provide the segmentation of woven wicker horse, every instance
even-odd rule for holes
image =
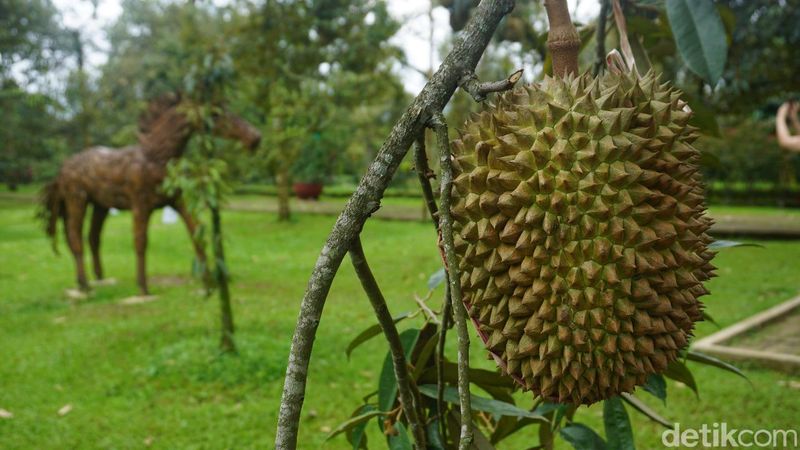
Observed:
[[[98,280],[104,279],[100,257],[100,237],[103,224],[111,208],[132,211],[136,265],[137,283],[142,295],[149,295],[146,275],[145,256],[149,218],[155,209],[170,205],[178,212],[192,237],[197,224],[179,196],[169,196],[162,192],[161,186],[167,172],[167,162],[182,155],[191,136],[200,126],[197,120],[191,120],[187,113],[190,109],[178,94],[169,94],[152,101],[139,121],[139,144],[115,150],[107,147],[92,147],[74,155],[65,161],[56,179],[44,188],[42,194],[42,212],[47,233],[55,242],[58,217],[63,218],[68,245],[74,257],[79,288],[85,291],[88,287],[83,258],[83,242],[82,227],[88,206],[93,206],[88,239],[92,255],[94,274]],[[213,118],[213,125],[210,130],[214,135],[238,140],[249,149],[255,148],[260,140],[259,132],[240,117],[224,110]],[[205,262],[205,255],[202,246],[194,245],[198,260]]]

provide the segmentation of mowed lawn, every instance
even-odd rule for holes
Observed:
[[[192,259],[190,240],[181,224],[163,225],[159,214],[152,219],[148,257],[149,272],[156,301],[140,304],[124,304],[120,301],[136,293],[130,217],[125,213],[108,218],[102,248],[107,276],[117,278],[117,285],[98,287],[91,299],[75,302],[67,300],[63,290],[74,285],[73,261],[59,233],[60,257],[54,256],[29,203],[1,200],[0,209],[0,406],[14,415],[0,421],[0,449],[120,449],[147,448],[176,449],[271,448],[286,360],[302,293],[318,253],[335,217],[297,216],[291,224],[278,223],[273,214],[225,212],[224,222],[240,355],[226,358],[217,354],[218,305],[215,297],[205,298],[189,275]],[[327,433],[351,414],[364,396],[374,391],[386,348],[379,337],[361,346],[348,362],[343,351],[355,334],[374,323],[371,309],[346,258],[332,289],[318,333],[304,410],[299,448],[348,448],[343,436],[324,443]],[[753,385],[731,374],[691,363],[700,391],[699,399],[689,389],[671,382],[666,406],[644,392],[639,397],[684,428],[727,421],[729,427],[797,429],[800,412],[800,378],[754,367],[744,367]],[[713,295],[705,298],[709,313],[723,327],[796,295],[800,290],[800,242],[766,241],[763,248],[746,247],[726,250],[715,261],[721,275],[710,284]],[[371,221],[364,230],[365,251],[394,313],[416,310],[413,294],[425,295],[427,277],[440,266],[433,227],[428,223]],[[661,428],[630,410],[639,449],[661,448]],[[501,448],[517,450],[538,444],[537,432],[532,428],[507,441]],[[601,406],[581,410],[575,418],[602,432]],[[472,350],[474,365],[492,368],[476,339]],[[376,426],[370,426],[370,448],[384,448]],[[714,332],[715,326],[704,322],[697,327],[700,336]],[[530,406],[530,394],[518,394],[520,405]],[[72,405],[68,414],[57,414],[66,405]],[[400,326],[419,326],[419,318]],[[441,292],[436,292],[434,306],[438,306]]]

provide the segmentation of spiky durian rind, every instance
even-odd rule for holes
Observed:
[[[500,96],[496,104],[469,119],[453,145],[456,175],[453,185],[455,236],[464,302],[486,346],[505,371],[527,389],[553,401],[586,405],[633,389],[644,383],[650,374],[663,372],[690,340],[695,322],[702,319],[702,305],[697,299],[708,292],[702,283],[713,275],[712,252],[708,250],[710,219],[706,216],[701,178],[698,168],[699,153],[691,144],[698,136],[688,122],[691,114],[677,91],[650,74],[643,76],[606,74],[597,79],[587,75],[562,79],[547,78],[541,85],[521,86]]]

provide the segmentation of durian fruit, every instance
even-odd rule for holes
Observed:
[[[588,75],[546,79],[541,85],[521,86],[500,96],[496,103],[468,120],[453,146],[455,174],[452,209],[463,301],[488,350],[505,372],[526,389],[553,401],[574,404],[589,404],[633,389],[651,374],[663,372],[692,337],[694,323],[702,319],[702,305],[697,298],[708,293],[702,282],[713,276],[707,231],[713,222],[705,214],[703,190],[697,164],[700,154],[691,144],[698,136],[688,122],[691,114],[678,91],[658,82],[656,75],[608,74],[595,78]]]

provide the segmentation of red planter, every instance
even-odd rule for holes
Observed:
[[[299,199],[308,200],[318,200],[323,190],[323,184],[319,183],[307,183],[297,182],[293,184],[293,190],[295,194]]]

